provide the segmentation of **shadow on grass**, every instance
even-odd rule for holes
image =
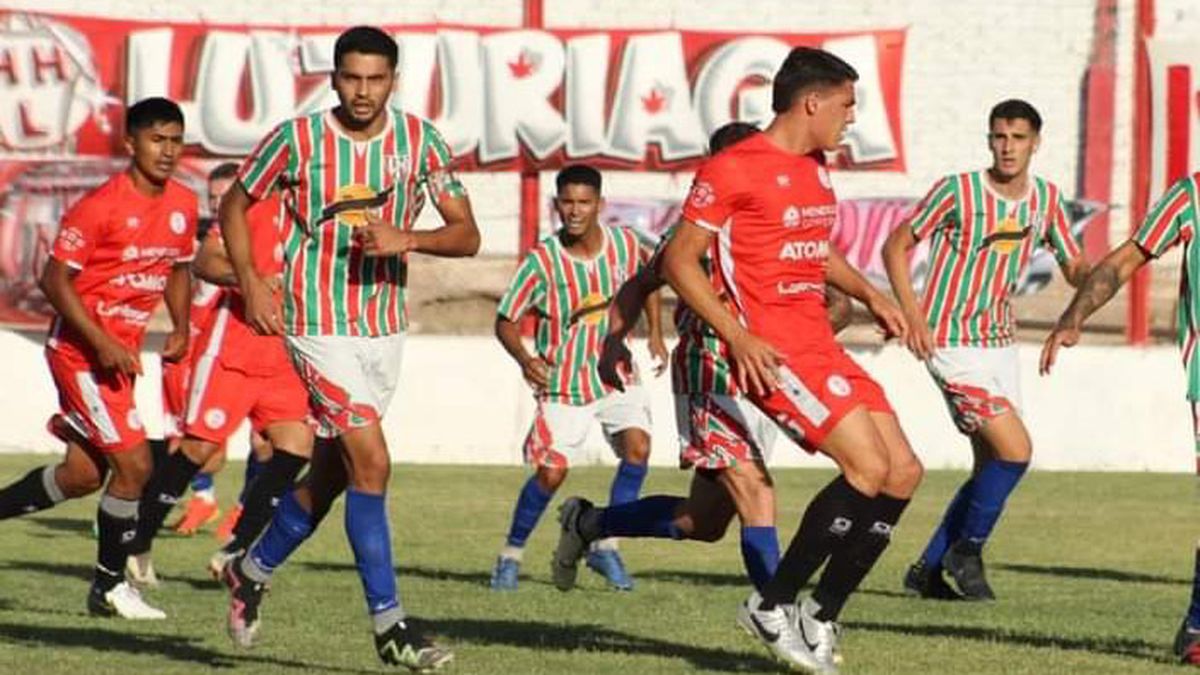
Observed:
[[[55,532],[91,536],[93,520],[85,518],[50,517],[43,516],[25,518],[26,522],[30,522],[48,530]]]
[[[1164,663],[1177,663],[1176,659],[1169,654],[1169,644],[1117,637],[1074,637],[1050,635],[993,628],[956,625],[918,624],[895,624],[865,621],[850,621],[843,624],[848,628],[915,636],[966,640],[1014,646],[1094,653]]]
[[[451,581],[473,585],[488,586],[490,582],[490,571],[466,572],[409,565],[398,565],[395,569],[397,575],[404,577],[413,577],[437,581]],[[347,563],[338,563],[322,561],[304,561],[296,565],[312,571],[323,572],[357,572],[355,565]]]
[[[1190,585],[1192,580],[1176,577],[1172,577],[1109,569],[1084,567],[1052,566],[1010,563],[995,563],[990,566],[994,569],[1026,574],[1082,579],[1123,582],[1172,585]]]
[[[536,650],[579,651],[684,659],[696,668],[724,672],[769,671],[778,672],[782,666],[762,655],[676,643],[645,636],[634,635],[593,624],[564,624],[529,621],[462,619],[441,619],[430,625],[437,633],[458,641],[488,645],[502,645]],[[752,645],[747,637],[747,646]]]
[[[228,654],[199,645],[200,638],[164,635],[136,634],[123,624],[122,630],[110,630],[95,624],[85,628],[77,627],[51,626],[0,622],[0,640],[35,648],[81,648],[104,652],[116,652],[139,656],[154,656],[173,661],[224,669],[235,668],[240,665],[257,664],[277,668],[346,673],[373,673],[377,671],[341,667],[328,663],[316,663],[241,654]]]
[[[79,579],[90,582],[93,578],[94,568],[90,565],[71,563],[59,563],[40,561],[26,561],[0,561],[0,571],[10,570],[45,574],[53,576],[68,577]],[[164,574],[159,570],[159,578],[166,584],[182,584],[198,590],[211,590],[220,588],[220,584],[210,578],[202,576],[177,576],[170,574]]]

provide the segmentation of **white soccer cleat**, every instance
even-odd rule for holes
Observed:
[[[127,558],[126,569],[126,579],[139,588],[150,589],[158,589],[161,583],[156,574],[150,552],[137,555],[131,555]]]
[[[760,641],[774,657],[796,670],[816,674],[837,673],[831,664],[827,667],[815,655],[812,648],[803,640],[799,631],[797,620],[781,605],[769,610],[761,609],[762,597],[757,591],[738,607],[737,622],[746,632]]]
[[[117,616],[121,618],[133,620],[162,620],[167,618],[166,613],[147,604],[138,590],[127,582],[122,582],[110,590],[102,593],[94,586],[89,596],[88,606],[90,614],[102,616]]]
[[[820,605],[810,597],[806,597],[796,608],[796,623],[801,639],[825,669],[825,672],[836,672],[836,666],[842,659],[838,644],[840,629],[835,621],[820,621],[814,616],[820,611]]]

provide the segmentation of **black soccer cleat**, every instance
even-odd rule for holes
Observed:
[[[550,563],[553,584],[561,591],[568,591],[575,587],[579,561],[586,554],[589,543],[580,531],[579,519],[594,508],[591,502],[579,497],[570,497],[559,507],[560,537]]]
[[[909,567],[903,579],[903,586],[906,594],[911,596],[930,599],[954,601],[963,599],[961,595],[947,583],[940,567],[932,569],[928,568],[924,560],[919,560]]]
[[[950,547],[943,559],[943,567],[953,578],[964,599],[972,601],[994,601],[996,597],[987,581],[979,545],[966,540],[961,540]]]
[[[407,621],[402,620],[395,623],[382,633],[375,634],[375,645],[377,653],[383,663],[404,667],[414,672],[423,672],[437,669],[453,660],[453,653],[449,650],[436,645]]]
[[[1186,617],[1182,622],[1175,637],[1173,651],[1183,664],[1200,665],[1200,629],[1190,628]]]

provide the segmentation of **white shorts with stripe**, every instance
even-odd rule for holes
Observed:
[[[1018,350],[1015,345],[1001,347],[946,347],[936,349],[926,365],[942,392],[954,422],[961,432],[969,435],[976,432],[992,419],[1008,412],[1020,413],[1022,403],[1020,386]]]
[[[312,411],[318,423],[318,436],[336,437],[348,431],[378,423],[388,408],[396,390],[400,372],[406,333],[397,333],[383,336],[286,336],[286,344],[298,373],[308,389]]]
[[[614,391],[595,401],[584,405],[575,405],[539,400],[538,409],[524,445],[525,460],[531,465],[558,468],[566,468],[582,454],[592,422],[599,422],[605,437],[615,454],[618,450],[615,437],[618,433],[633,428],[641,429],[649,434],[652,429],[649,398],[643,386],[634,385],[621,392]]]

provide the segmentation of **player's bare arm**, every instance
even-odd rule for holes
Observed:
[[[911,228],[905,223],[891,232],[882,249],[882,255],[892,289],[908,322],[909,331],[905,341],[906,345],[918,359],[926,360],[932,356],[934,348],[932,334],[920,306],[913,286],[909,264],[911,252],[918,241]]]
[[[850,324],[853,314],[852,305],[847,295],[839,290],[827,286],[825,290],[825,297],[828,316],[833,332],[837,334]]]
[[[620,287],[609,308],[608,332],[604,339],[598,364],[598,373],[602,382],[621,391],[625,390],[621,375],[622,368],[627,373],[632,366],[632,356],[625,341],[636,325],[640,314],[649,299],[665,282],[656,272],[652,266],[644,266],[638,273],[628,280]]]
[[[431,230],[403,231],[373,214],[367,213],[368,225],[357,229],[355,236],[367,255],[376,256],[399,255],[410,252],[414,252],[443,257],[467,257],[475,255],[479,250],[481,239],[469,200],[466,196],[449,196],[431,182],[430,195],[439,195],[433,200],[445,225]],[[435,177],[429,181],[453,180]]]
[[[495,322],[495,335],[506,351],[517,363],[521,368],[524,379],[536,390],[542,390],[549,387],[549,365],[541,358],[529,353],[521,339],[520,327],[517,323],[498,315]]]
[[[664,373],[668,364],[669,355],[663,338],[661,316],[661,293],[656,289],[648,295],[644,304],[644,309],[647,322],[648,339],[647,346],[654,362],[653,370],[656,377]]]
[[[1080,287],[1045,342],[1042,350],[1039,372],[1044,375],[1049,374],[1054,365],[1059,347],[1071,347],[1078,343],[1082,327],[1087,318],[1110,300],[1137,270],[1150,259],[1145,251],[1133,241],[1127,241],[1111,252],[1094,268]]]
[[[701,263],[711,245],[712,233],[690,221],[682,220],[663,254],[663,275],[682,300],[717,332],[730,347],[732,357],[737,366],[737,375],[742,391],[751,391],[760,395],[767,395],[777,384],[776,369],[783,360],[782,353],[767,342],[749,332],[721,302]]]
[[[54,258],[49,258],[40,279],[39,286],[57,313],[95,350],[100,367],[107,370],[116,370],[127,375],[141,375],[140,355],[126,347],[103,330],[90,316],[72,282],[76,273],[67,265]]]
[[[162,360],[177,361],[186,354],[190,336],[189,327],[189,317],[191,302],[191,276],[189,263],[175,263],[170,271],[164,293],[164,300],[172,322],[172,331],[168,335],[161,353]]]
[[[255,201],[246,191],[240,182],[235,182],[222,199],[220,210],[220,225],[227,253],[237,279],[245,305],[245,320],[260,334],[283,335],[284,329],[278,306],[270,287],[255,271],[251,251],[250,234],[246,214]]]
[[[829,252],[827,278],[827,282],[861,302],[867,307],[885,333],[885,337],[896,337],[905,341],[908,333],[908,323],[902,311],[889,299],[847,262],[842,254],[832,247]]]
[[[1074,288],[1080,288],[1089,276],[1092,268],[1083,256],[1078,256],[1065,261],[1060,267],[1066,281]]]
[[[206,282],[223,287],[232,287],[238,285],[238,278],[224,246],[219,237],[207,236],[202,241],[193,265],[192,270],[196,277]]]

